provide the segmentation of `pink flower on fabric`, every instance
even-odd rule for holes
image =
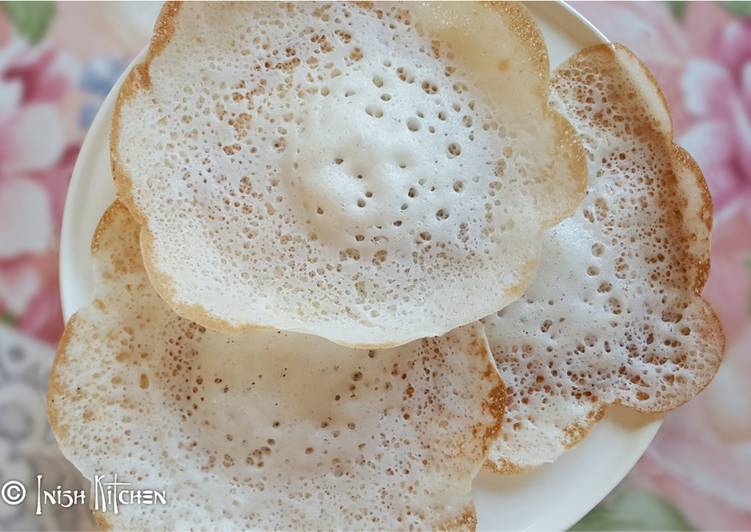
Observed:
[[[688,62],[681,81],[686,109],[696,118],[696,122],[679,140],[695,157],[706,174],[710,175],[709,184],[716,208],[720,210],[735,202],[751,203],[751,20],[732,20],[717,37],[710,50],[710,59],[695,59]]]
[[[69,76],[54,49],[30,49],[20,41],[14,40],[0,50],[0,313],[16,322],[20,328],[51,343],[57,341],[62,330],[57,281],[57,242],[65,191],[79,146],[66,146],[65,132],[60,116],[59,105],[70,84]]]

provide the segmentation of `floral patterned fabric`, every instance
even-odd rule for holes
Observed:
[[[721,317],[728,339],[727,357],[715,381],[696,399],[670,415],[641,461],[621,485],[574,528],[581,530],[702,529],[751,530],[751,250],[751,9],[747,3],[632,3],[590,2],[573,4],[612,40],[626,44],[646,62],[663,88],[670,105],[679,143],[693,154],[706,175],[715,205],[711,274],[705,292]],[[46,424],[43,396],[54,347],[63,329],[59,295],[57,261],[61,218],[67,184],[83,137],[104,96],[126,65],[147,41],[158,3],[38,3],[4,2],[0,11],[0,479],[22,478],[33,484],[35,472],[43,470],[68,487],[82,481],[59,454]],[[60,510],[36,519],[25,505],[10,507],[0,504],[0,529],[79,529],[93,526],[88,513]]]

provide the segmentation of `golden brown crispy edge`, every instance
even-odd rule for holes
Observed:
[[[644,63],[625,46],[613,43],[595,45],[584,49],[573,55],[557,68],[563,69],[588,55],[599,53],[607,50],[614,54],[623,53],[636,62],[652,87],[665,110],[669,120],[669,144],[673,152],[672,157],[674,166],[684,165],[694,177],[693,182],[677,179],[674,183],[675,193],[687,196],[694,194],[698,195],[698,203],[693,212],[678,214],[688,218],[688,223],[683,223],[684,227],[690,225],[689,230],[694,229],[697,241],[705,243],[702,247],[704,251],[695,265],[695,273],[692,284],[689,288],[700,301],[703,322],[704,326],[701,330],[701,336],[711,344],[719,346],[718,352],[720,356],[715,360],[713,372],[718,370],[725,351],[725,337],[721,322],[710,304],[701,295],[709,273],[710,261],[710,242],[712,223],[712,199],[703,172],[690,154],[672,140],[673,131],[668,102],[657,80]],[[585,420],[574,423],[564,429],[565,439],[563,443],[566,449],[571,449],[580,443],[589,433],[596,424],[604,418],[608,405],[603,404],[593,408]],[[514,474],[523,472],[531,468],[523,468],[506,460],[495,462],[487,460],[484,469],[503,474]],[[645,409],[636,404],[617,401],[611,404],[620,404],[641,413],[663,413],[678,407],[683,403],[660,409]],[[713,380],[708,379],[698,394]]]
[[[680,227],[701,245],[702,252],[697,256],[689,254],[684,260],[693,264],[693,282],[689,288],[700,303],[701,321],[703,325],[700,336],[709,344],[719,346],[717,358],[713,360],[712,375],[717,372],[725,352],[725,335],[719,318],[709,302],[701,296],[709,273],[710,261],[712,218],[712,199],[702,170],[690,154],[673,141],[674,130],[668,102],[658,82],[647,66],[626,46],[616,43],[596,45],[582,51],[576,56],[598,53],[607,48],[614,54],[624,54],[627,58],[636,63],[654,89],[669,120],[669,132],[665,133],[665,141],[672,150],[671,158],[675,169],[683,165],[694,178],[692,182],[689,178],[681,179],[681,172],[675,171],[676,178],[672,183],[675,195],[681,195],[689,200],[693,198],[698,200],[693,208],[689,207],[682,212],[676,214],[676,226]],[[691,398],[687,398],[680,403],[661,409],[645,409],[636,404],[621,402],[617,403],[643,413],[662,413],[679,407]],[[710,377],[696,393],[700,393],[712,381]],[[576,58],[575,55],[560,67],[564,67]]]
[[[562,151],[561,156],[566,162],[571,175],[577,178],[571,191],[567,208],[543,221],[542,230],[549,229],[574,213],[585,197],[587,186],[587,158],[585,150],[576,131],[566,118],[555,110],[548,102],[550,87],[550,71],[549,58],[543,34],[528,9],[521,3],[506,1],[483,2],[507,19],[509,25],[520,38],[521,42],[528,47],[530,61],[538,71],[542,84],[543,92],[539,94],[546,116],[553,121],[557,137],[556,146]],[[538,270],[535,266],[532,274]]]

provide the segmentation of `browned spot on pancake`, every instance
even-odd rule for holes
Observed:
[[[441,531],[472,531],[476,530],[477,524],[477,518],[474,504],[470,503],[465,508],[460,515],[447,521],[435,525],[435,529]]]

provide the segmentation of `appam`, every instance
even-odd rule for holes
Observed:
[[[265,330],[236,335],[214,332],[174,314],[154,291],[143,268],[139,246],[139,227],[118,201],[104,214],[91,244],[99,289],[92,303],[75,314],[68,323],[53,364],[48,393],[49,421],[65,456],[87,477],[118,472],[119,480],[132,483],[132,487],[166,491],[167,505],[121,505],[119,513],[96,513],[100,526],[121,529],[473,529],[476,521],[470,494],[472,480],[482,465],[502,419],[504,386],[495,368],[481,325],[469,325],[438,338],[425,339],[390,350],[352,350],[313,336]]]
[[[551,102],[575,126],[588,155],[589,183],[586,198],[575,214],[551,230],[545,242],[542,264],[535,280],[518,301],[483,320],[499,371],[509,388],[504,423],[488,464],[500,472],[514,472],[549,462],[582,439],[602,415],[607,404],[619,403],[642,412],[661,412],[675,408],[699,393],[716,373],[724,351],[724,337],[718,317],[700,295],[709,269],[709,242],[711,226],[711,201],[702,173],[691,157],[673,141],[671,118],[662,93],[646,67],[625,46],[601,45],[579,52],[553,72]]]
[[[140,239],[145,266],[155,289],[175,312],[212,330],[235,332],[264,327],[319,335],[344,346],[386,347],[441,334],[496,311],[521,296],[538,266],[544,231],[572,212],[581,201],[586,183],[584,151],[569,123],[548,105],[549,65],[543,38],[525,7],[510,3],[333,3],[211,3],[166,4],[160,16],[145,61],[130,72],[119,93],[110,136],[111,161],[118,195],[142,226]]]

